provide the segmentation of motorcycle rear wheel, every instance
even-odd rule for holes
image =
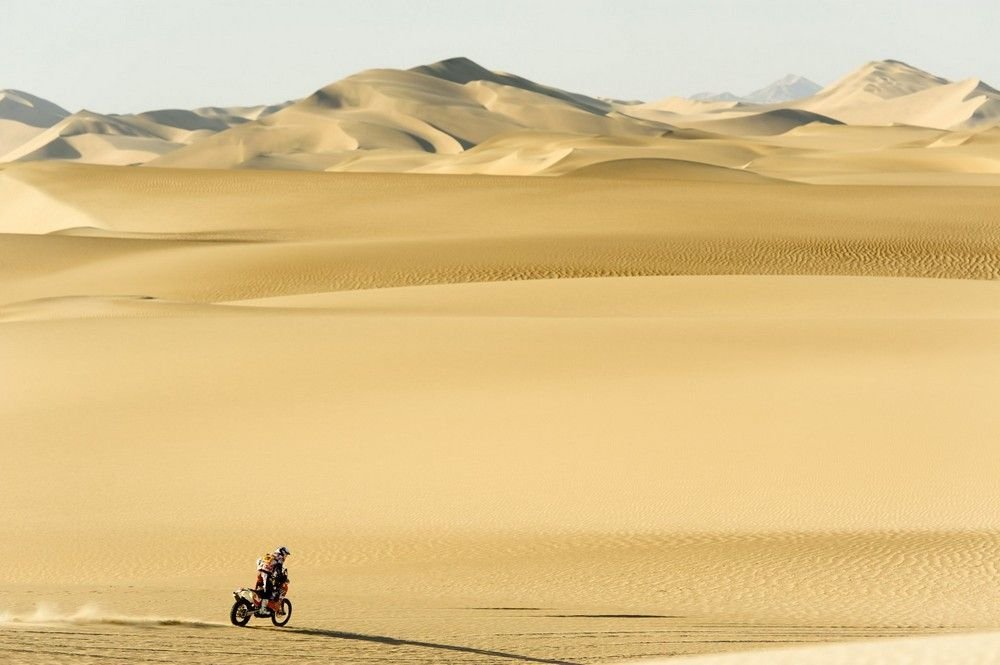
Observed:
[[[230,618],[233,625],[241,627],[246,626],[253,614],[253,609],[250,604],[243,600],[239,600],[234,603],[230,613]]]
[[[271,613],[271,620],[274,626],[281,627],[285,626],[290,620],[292,613],[292,605],[289,600],[286,598],[281,600],[281,606],[285,614],[279,617],[276,613]]]

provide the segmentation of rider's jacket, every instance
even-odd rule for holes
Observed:
[[[276,569],[276,560],[273,554],[265,554],[263,557],[257,560],[257,571],[263,573],[270,575]]]

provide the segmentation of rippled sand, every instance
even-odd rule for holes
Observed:
[[[300,662],[596,662],[992,629],[999,620],[996,438],[1000,387],[1000,221],[990,188],[819,187],[698,172],[683,182],[614,171],[547,179],[143,170],[45,164],[0,171],[0,423],[0,524],[18,564],[0,573],[0,656],[7,662],[266,662],[281,654]],[[255,557],[280,543],[292,548],[294,617],[288,629],[239,630],[226,624],[232,589],[251,582]],[[961,643],[933,641],[883,647],[880,664],[919,648],[928,663]],[[868,662],[862,651],[809,651],[802,662]],[[968,663],[994,647],[990,637],[963,638]],[[275,480],[270,507],[263,508],[261,476]]]

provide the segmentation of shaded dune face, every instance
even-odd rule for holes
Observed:
[[[41,128],[50,127],[69,115],[68,111],[50,102],[25,92],[17,90],[1,90],[0,95],[0,120],[18,122],[35,127]]]
[[[813,112],[791,109],[779,109],[750,114],[740,118],[717,120],[708,120],[692,125],[699,129],[716,133],[740,136],[761,136],[782,134],[796,128],[813,123],[829,125],[843,125],[840,121]]]

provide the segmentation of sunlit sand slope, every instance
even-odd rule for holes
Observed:
[[[0,528],[19,565],[0,570],[0,659],[34,664],[74,658],[256,664],[280,654],[303,661],[594,663],[773,646],[988,629],[999,621],[996,587],[1000,549],[995,455],[1000,387],[1000,224],[991,188],[809,186],[677,159],[579,166],[560,178],[210,171],[25,164],[0,170]],[[225,626],[231,588],[249,583],[257,554],[280,543],[294,551],[293,631],[239,630]],[[893,138],[931,143],[941,138],[903,129]]]
[[[951,82],[900,61],[886,60],[870,62],[811,97],[793,102],[788,105],[827,115],[851,124],[862,125],[879,125],[902,124],[947,129],[995,125],[1000,118],[1000,92],[978,79]]]
[[[182,649],[203,640],[220,654],[190,654],[185,662],[254,662],[242,635],[213,637],[181,621],[151,633],[143,617],[224,622],[228,588],[247,583],[250,553],[280,540],[296,548],[297,652],[304,658],[382,657],[393,639],[415,663],[467,658],[471,649],[544,660],[599,662],[643,655],[698,652],[982,628],[998,620],[991,588],[1000,558],[993,463],[1000,325],[997,282],[890,278],[697,276],[459,284],[290,296],[224,305],[127,298],[63,298],[0,307],[0,361],[5,369],[0,525],[27,559],[3,586],[4,610],[21,622],[4,627],[3,642],[23,655],[58,629],[65,644],[95,656]],[[263,519],[256,506],[262,469],[280,468],[280,520]],[[28,626],[38,600],[59,602],[70,622]],[[105,608],[72,620],[76,608],[96,600]],[[86,617],[126,617],[86,624]],[[99,558],[105,567],[79,566]]]
[[[642,530],[996,528],[994,473],[990,465],[998,420],[991,405],[1000,386],[998,283],[817,278],[652,278],[444,286],[279,300],[250,307],[193,306],[153,300],[50,300],[2,308],[3,362],[10,392],[2,407],[8,435],[2,498],[18,523],[107,526],[154,521],[175,525],[251,525],[228,501],[278,441],[286,477],[294,480],[297,507],[284,513],[287,524],[306,527],[321,516],[326,526]],[[58,492],[41,480],[54,473],[60,477]],[[374,471],[389,494],[371,490]],[[164,472],[158,480],[141,471],[149,465]]]
[[[691,274],[820,274],[994,278],[1000,269],[1000,228],[993,212],[994,192],[990,188],[812,187],[748,178],[745,185],[726,170],[694,166],[695,180],[650,180],[640,168],[636,177],[568,177],[553,179],[123,169],[44,164],[11,167],[0,173],[0,223],[9,234],[0,246],[9,275],[0,286],[0,298],[7,302],[76,295],[143,295],[204,302],[358,288],[539,278]],[[60,272],[34,270],[35,266],[60,266]],[[35,234],[62,231],[58,237]]]

